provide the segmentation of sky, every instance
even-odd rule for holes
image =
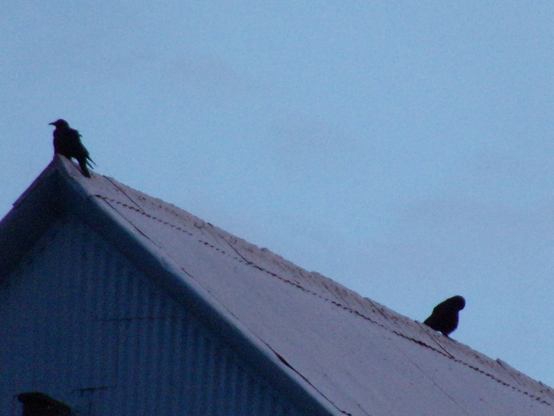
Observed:
[[[454,294],[466,297],[466,307],[460,314],[460,327],[451,337],[554,387],[554,163],[554,2],[433,1],[221,1],[201,2],[120,0],[94,1],[14,1],[0,3],[0,124],[4,135],[0,143],[0,218],[53,158],[51,122],[62,117],[79,130],[99,173],[178,206],[250,242],[269,249],[304,268],[318,272],[412,319],[423,321],[438,303]]]

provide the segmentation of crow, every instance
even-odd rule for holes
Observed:
[[[53,133],[53,142],[55,154],[59,154],[64,156],[68,159],[75,158],[79,163],[82,173],[85,177],[90,178],[90,174],[88,167],[92,168],[92,164],[96,163],[90,158],[88,150],[84,146],[81,141],[81,136],[77,130],[70,128],[68,122],[62,119],[58,119],[58,120],[48,124],[56,127]]]
[[[465,305],[465,299],[461,296],[454,296],[437,305],[433,310],[432,314],[423,323],[436,331],[440,331],[447,337],[458,327],[459,316],[458,314],[460,310],[464,309]]]

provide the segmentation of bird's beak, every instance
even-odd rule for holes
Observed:
[[[52,123],[49,123],[49,125],[55,125],[53,121]]]

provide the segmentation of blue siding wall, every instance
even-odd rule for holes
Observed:
[[[45,234],[17,269],[0,286],[0,415],[20,416],[22,407],[15,397],[20,392],[41,391],[68,404],[84,416],[189,415],[299,415],[264,379],[239,360],[217,335],[211,333],[189,314],[184,307],[154,285],[121,255],[87,227],[69,217],[55,225]]]

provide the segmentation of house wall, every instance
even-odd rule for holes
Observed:
[[[125,258],[98,235],[78,221],[69,217],[59,221],[45,234],[11,275],[0,286],[0,415],[21,415],[22,407],[15,396],[23,392],[40,391],[71,406],[79,415],[90,416],[119,415],[300,415],[270,385],[237,357],[222,339],[205,328],[179,303],[157,287]]]

